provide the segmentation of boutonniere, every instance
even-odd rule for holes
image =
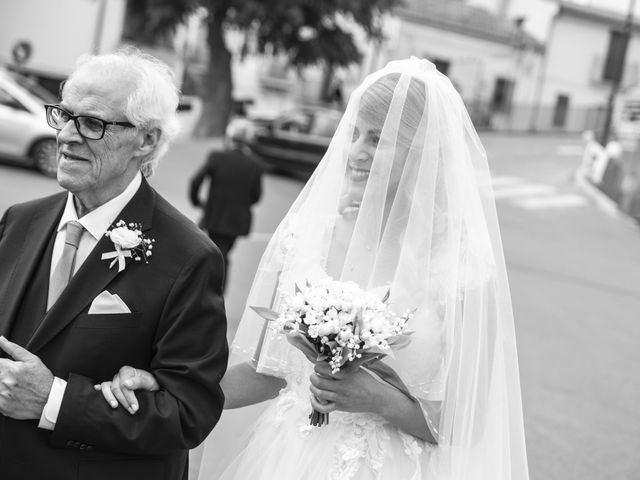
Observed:
[[[152,254],[154,239],[149,238],[142,234],[141,225],[137,223],[127,223],[123,220],[119,220],[112,229],[108,230],[105,235],[110,238],[116,249],[111,252],[103,253],[101,259],[104,260],[112,260],[109,266],[111,269],[117,262],[118,266],[118,272],[123,271],[126,265],[125,258],[132,258],[136,261],[143,261],[148,264],[149,258]]]

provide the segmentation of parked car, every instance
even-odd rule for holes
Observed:
[[[17,73],[0,68],[0,158],[35,167],[45,175],[54,176],[56,171],[56,148],[55,131],[48,126],[45,117],[44,103],[56,103],[56,97],[36,82]]]
[[[178,120],[180,124],[180,130],[175,140],[185,140],[191,138],[194,134],[196,127],[201,115],[203,106],[200,98],[196,96],[182,95],[177,110],[178,116]]]
[[[302,106],[285,112],[271,119],[259,118],[251,119],[248,126],[237,123],[230,128],[246,128],[246,141],[253,151],[267,163],[281,170],[299,173],[309,174],[314,170],[325,153],[342,116],[342,112],[338,110],[315,106]]]

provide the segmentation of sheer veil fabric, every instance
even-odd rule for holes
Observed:
[[[410,345],[385,359],[421,403],[438,446],[431,450],[422,478],[450,480],[523,480],[528,478],[513,316],[504,258],[486,155],[461,99],[446,76],[439,73],[429,61],[414,58],[390,62],[385,68],[368,76],[352,94],[343,117],[322,161],[270,240],[258,268],[233,345],[230,364],[250,361],[260,373],[286,377],[300,357],[296,349],[270,328],[249,307],[265,306],[277,309],[283,292],[293,292],[296,285],[328,275],[336,279],[355,281],[365,289],[390,293],[389,301],[394,311],[416,310],[410,326],[414,333]]]

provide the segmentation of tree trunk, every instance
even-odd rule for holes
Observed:
[[[320,96],[320,100],[328,104],[331,100],[331,95],[330,88],[333,82],[334,68],[330,62],[326,62],[323,72],[321,87]]]
[[[209,64],[204,83],[203,111],[199,123],[197,131],[199,137],[223,137],[229,120],[232,104],[231,94],[232,90],[231,65],[231,55],[225,44],[223,26],[223,21],[226,11],[221,8],[210,12],[208,37],[209,53]]]

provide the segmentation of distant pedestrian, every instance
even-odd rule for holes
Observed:
[[[335,77],[330,87],[327,99],[330,104],[340,109],[344,108],[343,82],[339,77]]]
[[[205,230],[222,253],[226,265],[224,282],[226,288],[229,267],[228,256],[238,237],[247,235],[250,231],[252,219],[251,206],[259,201],[261,194],[261,180],[263,168],[259,160],[252,155],[245,143],[241,130],[228,134],[225,150],[210,153],[207,160],[191,180],[190,189],[190,199],[192,204],[203,209],[203,215],[198,225]],[[201,201],[200,190],[205,179],[209,179],[209,188],[206,202]]]

